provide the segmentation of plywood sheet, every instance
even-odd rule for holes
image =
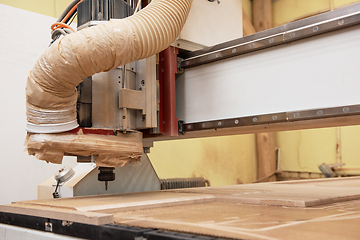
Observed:
[[[325,239],[329,240],[334,239],[359,239],[360,229],[360,200],[334,204],[321,207],[297,208],[251,205],[238,203],[218,202],[155,209],[151,209],[119,213],[114,215],[114,220],[116,224],[152,228],[196,234],[239,239],[265,239],[269,240],[282,239]]]
[[[360,177],[355,178],[331,179],[239,185],[216,187],[185,189],[164,191],[121,194],[57,199],[17,202],[10,205],[0,206],[0,211],[57,219],[96,225],[112,223],[124,224],[133,226],[150,227],[216,236],[239,237],[244,238],[262,236],[258,233],[266,230],[269,234],[274,230],[275,237],[277,229],[290,228],[301,222],[301,227],[306,226],[313,228],[312,222],[324,228],[328,221],[339,220],[341,224],[352,218],[358,225],[360,214]],[[349,200],[358,199],[349,205]]]
[[[166,207],[171,206],[210,202],[216,200],[214,196],[202,194],[184,193],[158,192],[143,192],[141,193],[136,193],[109,195],[70,198],[28,201],[18,202],[8,205],[0,206],[0,211],[42,217],[64,220],[88,224],[99,225],[113,223],[113,214],[117,212],[151,208]]]
[[[203,188],[191,189],[171,190],[169,191],[181,193],[181,192],[194,193],[210,194],[215,196],[218,201],[234,202],[241,203],[278,206],[297,207],[307,207],[333,203],[358,199],[360,199],[360,177],[353,177],[355,178],[331,179],[327,179],[303,181],[279,182],[273,183],[251,184]]]

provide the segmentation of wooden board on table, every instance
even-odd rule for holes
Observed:
[[[182,192],[214,195],[218,201],[234,202],[252,204],[277,206],[296,207],[307,207],[333,203],[358,199],[360,199],[360,177],[355,177],[353,178],[342,178],[298,181],[265,183],[259,184],[251,184],[215,187],[171,190],[169,191],[181,193]]]
[[[100,225],[113,223],[113,213],[124,211],[130,211],[142,209],[164,207],[211,202],[216,200],[214,196],[204,194],[160,192],[144,192],[140,193],[135,193],[108,195],[79,197],[58,199],[39,200],[16,202],[9,205],[0,206],[0,212],[5,212],[35,216],[63,220],[87,224]]]
[[[266,206],[245,204],[230,202],[217,202],[171,207],[156,209],[149,209],[127,212],[123,212],[114,214],[114,223],[120,225],[126,225],[137,227],[152,228],[192,234],[200,234],[215,237],[240,239],[285,240],[289,239],[296,240],[304,239],[311,240],[325,239],[330,240],[345,239],[358,240],[360,233],[360,200],[356,200],[317,207],[300,208],[292,207]]]
[[[224,206],[229,205],[239,204],[268,205],[286,207],[299,207],[299,209],[306,209],[309,207],[346,201],[360,199],[360,177],[353,178],[312,180],[306,181],[276,182],[272,183],[252,184],[215,187],[186,189],[170,190],[166,191],[133,193],[109,195],[80,197],[58,199],[40,200],[17,202],[10,205],[0,206],[0,211],[76,222],[97,225],[113,223],[113,217],[125,212],[146,210],[151,209],[162,211],[161,209],[169,209],[178,206],[185,208],[189,206],[209,203],[222,202]],[[205,215],[212,219],[214,214],[212,211],[204,212]]]

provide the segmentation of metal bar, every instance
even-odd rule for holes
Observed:
[[[206,49],[193,52],[183,56],[184,59],[181,63],[181,67],[185,68],[189,68],[229,58],[271,47],[290,42],[336,30],[352,26],[360,23],[360,3],[357,3],[350,6],[330,12],[292,23],[286,24],[277,28],[271,29],[225,43],[214,46]]]
[[[264,125],[265,124],[282,123],[309,120],[329,118],[349,116],[356,115],[360,115],[360,105],[350,105],[352,106],[347,106],[331,108],[327,108],[306,110],[299,111],[283,112],[271,114],[258,115],[252,116],[235,118],[210,121],[198,122],[185,124],[183,131],[186,132],[214,129],[228,128],[244,126]]]

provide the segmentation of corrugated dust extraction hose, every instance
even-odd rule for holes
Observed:
[[[151,4],[141,11],[130,17],[118,20],[113,20],[97,26],[88,28],[66,36],[53,43],[40,57],[29,74],[26,89],[28,132],[35,132],[31,126],[41,127],[39,133],[47,133],[60,132],[46,127],[46,125],[65,125],[71,123],[76,123],[76,103],[77,99],[76,86],[81,83],[83,79],[96,73],[110,70],[122,65],[152,56],[168,47],[178,36],[186,20],[193,0],[153,0]],[[63,131],[72,130],[73,126],[63,130]]]

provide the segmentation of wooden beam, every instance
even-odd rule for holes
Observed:
[[[272,1],[270,0],[253,0],[253,14],[254,26],[257,32],[266,30],[272,28],[272,10],[271,5]]]
[[[258,163],[258,179],[263,179],[263,183],[264,182],[276,181],[276,175],[274,174],[276,170],[276,156],[275,152],[276,148],[276,134],[273,132],[269,133],[258,133],[257,136],[257,141]]]
[[[243,36],[251,35],[256,33],[256,31],[254,27],[251,22],[250,18],[249,17],[244,10],[243,8],[242,12],[243,20]]]
[[[258,164],[258,179],[262,179],[265,181],[276,181],[276,176],[274,173],[276,170],[276,157],[275,153],[276,143],[276,137],[275,133],[257,133]],[[253,0],[253,13],[254,27],[257,32],[266,30],[272,28],[272,10],[271,6],[272,2],[271,0]]]

